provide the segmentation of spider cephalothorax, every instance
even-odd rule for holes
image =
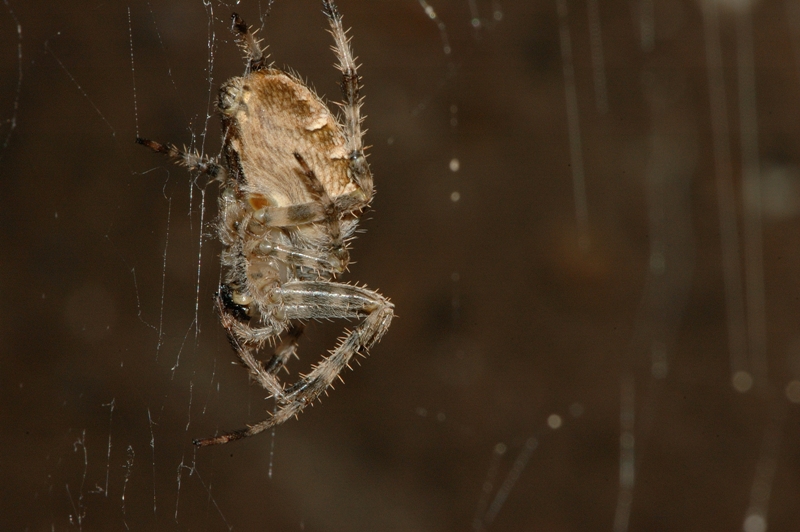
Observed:
[[[251,31],[238,15],[233,14],[233,30],[246,54],[247,64],[245,75],[227,80],[220,89],[218,107],[222,117],[224,143],[221,158],[204,157],[141,138],[136,141],[170,157],[177,163],[221,181],[217,233],[224,247],[221,258],[226,278],[215,298],[222,324],[237,355],[250,374],[279,404],[276,412],[271,418],[243,429],[193,442],[199,446],[225,443],[261,432],[294,416],[326,390],[356,354],[364,354],[387,330],[393,316],[393,305],[376,291],[335,281],[349,263],[347,244],[355,230],[359,216],[373,197],[372,176],[363,152],[358,73],[339,12],[332,0],[323,0],[324,11],[329,21],[342,77],[343,113],[341,123],[317,95],[295,76],[272,66]],[[295,351],[305,320],[322,318],[360,318],[364,321],[345,335],[338,346],[297,382],[286,387],[277,376]],[[262,349],[276,343],[274,354],[264,363],[255,357]]]

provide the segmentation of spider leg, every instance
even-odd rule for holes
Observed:
[[[253,219],[259,223],[267,227],[290,227],[324,220],[326,216],[324,209],[319,203],[313,202],[311,203],[298,204],[285,207],[263,207],[253,213]]]
[[[361,124],[362,118],[360,112],[362,100],[359,94],[360,88],[360,79],[357,72],[357,66],[345,31],[342,24],[342,17],[333,0],[323,0],[323,12],[328,17],[334,42],[333,50],[338,60],[336,67],[342,74],[341,88],[343,96],[342,108],[344,113],[346,146],[349,155],[352,177],[366,197],[364,205],[368,204],[373,194],[373,180],[364,152]]]
[[[290,325],[280,344],[276,348],[272,357],[263,365],[268,374],[275,375],[283,368],[292,356],[297,357],[298,342],[305,328],[304,323],[295,323]]]
[[[164,154],[176,164],[186,167],[191,171],[197,171],[203,174],[207,174],[213,179],[224,181],[226,177],[226,170],[217,162],[216,158],[205,156],[201,156],[196,153],[187,152],[179,150],[173,143],[162,144],[151,140],[137,137],[136,142],[158,153]]]
[[[368,205],[371,198],[371,187],[369,196],[365,191],[358,189],[354,192],[339,196],[334,200],[330,197],[314,171],[300,153],[294,152],[294,156],[301,168],[298,176],[302,178],[306,187],[316,201],[282,207],[267,206],[259,209],[253,213],[253,220],[266,227],[289,227],[316,222],[324,222],[334,250],[337,257],[345,262],[348,257],[343,244],[339,219],[341,215],[364,209]],[[365,170],[369,175],[369,168],[365,165]],[[351,157],[351,167],[353,162]]]
[[[277,412],[269,419],[242,429],[207,438],[193,441],[198,447],[226,443],[254,435],[284,422],[300,413],[304,408],[318,399],[349,364],[355,354],[364,355],[383,335],[390,325],[393,315],[393,305],[385,298],[376,292],[352,285],[325,281],[294,281],[285,284],[279,289],[287,319],[342,318],[364,317],[363,321],[354,329],[346,334],[335,349],[299,381],[283,391],[284,396],[279,401],[280,406]]]
[[[346,263],[348,259],[348,254],[343,244],[339,219],[339,214],[334,203],[321,183],[315,173],[299,153],[294,152],[294,156],[300,165],[302,169],[301,175],[305,178],[305,185],[323,208],[325,228],[330,240],[330,246],[332,250],[332,255],[342,262]]]
[[[252,242],[248,249],[252,255],[265,258],[272,257],[285,264],[293,266],[302,266],[318,272],[328,272],[336,274],[342,273],[346,268],[347,262],[332,254],[311,249],[299,248],[270,242],[266,240]]]
[[[247,63],[247,72],[252,72],[268,68],[267,61],[269,57],[260,46],[260,41],[254,37],[254,33],[238,14],[232,13],[232,24],[231,29],[240,47],[245,51]]]
[[[247,368],[251,378],[268,391],[270,395],[280,400],[284,397],[283,386],[276,375],[292,355],[296,355],[297,341],[304,327],[300,326],[289,327],[289,332],[281,343],[276,349],[272,358],[267,362],[266,366],[260,361],[255,356],[267,341],[281,333],[272,327],[254,328],[249,325],[249,318],[246,314],[243,307],[231,301],[231,289],[223,284],[216,298],[218,311],[222,325],[226,330],[229,341],[241,363]]]
[[[325,208],[320,202],[311,202],[282,207],[263,207],[253,213],[253,218],[261,224],[268,227],[290,227],[309,223],[325,221],[327,216]],[[339,215],[347,214],[364,209],[367,205],[363,192],[359,190],[353,193],[339,196],[333,199],[334,208]]]

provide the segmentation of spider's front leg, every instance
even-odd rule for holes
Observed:
[[[393,305],[379,293],[355,286],[327,281],[292,281],[284,284],[278,291],[283,300],[286,319],[293,320],[364,317],[362,323],[344,337],[336,348],[299,381],[283,391],[283,398],[279,400],[280,408],[271,418],[246,428],[193,442],[199,447],[230,442],[257,434],[271,427],[278,425],[295,416],[327,390],[356,354],[364,355],[369,348],[379,341],[388,328],[393,317]]]

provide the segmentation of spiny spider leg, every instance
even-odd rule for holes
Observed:
[[[253,245],[252,253],[256,256],[261,257],[272,257],[288,265],[305,267],[315,271],[337,273],[341,273],[345,270],[346,262],[328,252],[314,250],[303,248],[296,248],[286,245],[267,242],[261,242]]]
[[[366,315],[361,324],[347,334],[335,349],[298,382],[283,391],[284,397],[279,400],[280,408],[271,418],[246,428],[203,439],[193,441],[199,447],[226,443],[254,435],[282,423],[298,414],[321,395],[350,363],[353,356],[357,354],[364,355],[371,346],[378,342],[390,325],[393,315],[393,305],[377,292],[346,284],[322,281],[296,281],[286,283],[279,289],[284,301],[287,319],[301,319],[314,317],[347,318]]]
[[[304,182],[306,186],[318,202],[322,205],[325,216],[325,223],[326,229],[331,241],[330,245],[333,251],[333,255],[342,262],[346,262],[348,258],[347,252],[343,245],[341,234],[341,229],[335,204],[332,200],[314,172],[299,153],[294,152],[294,156],[300,165],[302,169],[301,175],[305,178]]]
[[[298,342],[300,337],[305,329],[305,325],[301,323],[292,323],[289,327],[284,337],[271,358],[264,366],[265,370],[269,373],[273,375],[277,374],[279,370],[285,366],[289,359],[293,356],[297,357]]]
[[[304,183],[316,201],[283,207],[262,207],[253,214],[254,220],[267,227],[288,227],[317,222],[326,222],[333,244],[341,246],[341,240],[338,216],[365,208],[369,202],[361,190],[337,197],[336,201],[332,200],[315,174],[301,154],[294,152],[294,156],[303,171],[298,174],[304,179]]]
[[[330,32],[334,39],[333,49],[339,62],[335,67],[342,72],[341,88],[344,100],[340,105],[344,112],[346,147],[349,155],[352,174],[353,178],[366,197],[365,203],[369,203],[373,194],[373,180],[364,153],[361,125],[362,118],[360,112],[362,100],[359,94],[360,88],[360,79],[358,75],[356,62],[350,47],[350,43],[342,24],[342,17],[333,1],[323,0],[323,13],[328,17],[331,28]]]
[[[242,363],[248,370],[252,379],[257,382],[273,396],[279,399],[284,398],[283,386],[275,375],[282,365],[277,363],[269,365],[275,367],[274,371],[269,370],[254,356],[269,339],[273,338],[280,332],[270,328],[253,328],[248,324],[249,318],[244,308],[232,301],[230,287],[223,285],[217,295],[217,306],[221,323],[227,332],[228,339],[235,353]],[[293,352],[281,344],[282,349],[280,359],[284,363]],[[295,335],[294,349],[296,349],[296,339]]]
[[[246,52],[247,66],[247,72],[254,72],[269,67],[267,63],[269,57],[260,46],[260,41],[254,38],[254,33],[237,13],[233,13],[231,17],[232,21],[231,31],[233,32],[239,45]]]
[[[318,202],[311,202],[282,207],[262,207],[254,213],[253,218],[263,225],[269,227],[290,227],[309,223],[326,221],[327,214],[324,206]],[[351,193],[339,196],[333,200],[334,208],[341,215],[363,210],[369,204],[365,199],[363,191],[359,189]]]
[[[298,204],[285,207],[263,207],[255,212],[253,216],[254,220],[267,227],[291,227],[307,223],[323,221],[326,216],[324,209],[318,202],[311,202],[310,203]]]
[[[201,173],[209,175],[212,179],[217,179],[223,182],[226,178],[226,170],[217,162],[216,158],[205,156],[201,156],[196,153],[192,153],[179,150],[174,144],[169,143],[163,144],[150,140],[139,137],[137,137],[136,142],[141,145],[145,146],[158,153],[164,154],[174,162],[175,164],[186,167],[191,171],[197,171]]]

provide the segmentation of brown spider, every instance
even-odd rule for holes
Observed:
[[[363,354],[385,334],[393,317],[393,305],[377,292],[334,280],[348,268],[348,247],[360,215],[373,198],[373,179],[363,150],[360,112],[359,75],[335,2],[323,0],[323,10],[329,21],[341,78],[343,123],[334,116],[320,98],[297,77],[274,67],[249,28],[237,14],[232,14],[232,29],[247,58],[245,75],[230,79],[221,86],[217,105],[222,116],[223,144],[221,157],[209,157],[178,150],[175,146],[137,138],[137,142],[165,155],[177,163],[221,182],[217,231],[224,248],[221,256],[226,278],[215,297],[220,319],[237,356],[252,378],[275,398],[279,408],[270,418],[246,428],[195,441],[197,447],[225,443],[257,434],[298,414],[328,389],[355,354]],[[296,351],[304,320],[322,318],[363,318],[362,322],[343,337],[336,348],[297,382],[286,388],[277,375]],[[265,364],[255,357],[268,343],[273,344],[283,335],[271,358]]]

